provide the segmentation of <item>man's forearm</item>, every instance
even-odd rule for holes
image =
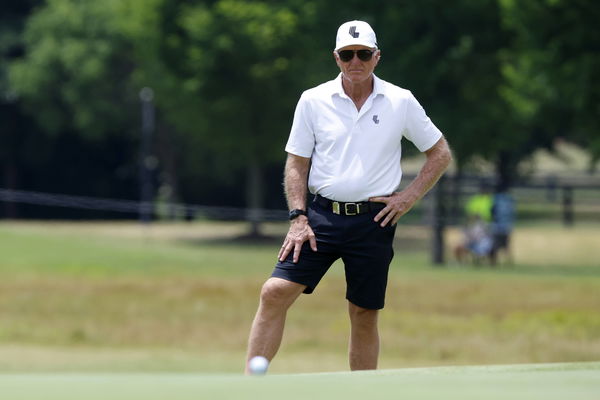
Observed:
[[[308,170],[309,172],[310,159],[305,158],[289,154],[286,163],[284,175],[284,190],[289,209],[305,209],[306,205]]]
[[[426,151],[427,159],[416,178],[405,188],[404,192],[410,194],[415,197],[415,201],[419,200],[433,187],[443,174],[449,165],[452,159],[452,155],[446,140],[442,137],[430,150]]]
[[[288,154],[284,175],[284,189],[289,209],[306,209],[307,183],[310,159]],[[294,264],[298,262],[303,244],[308,240],[312,250],[317,252],[317,245],[316,238],[314,233],[309,225],[307,216],[301,215],[290,222],[290,228],[278,255],[279,261],[284,261],[292,251]]]

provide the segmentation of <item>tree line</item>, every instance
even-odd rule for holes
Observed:
[[[480,156],[494,163],[498,179],[509,185],[518,175],[517,165],[539,148],[551,148],[558,137],[584,146],[592,155],[592,169],[600,157],[600,27],[600,6],[593,0],[540,0],[372,1],[290,0],[280,1],[204,0],[24,0],[0,4],[0,154],[2,187],[79,195],[137,199],[141,132],[140,90],[152,88],[156,119],[152,143],[152,172],[157,197],[167,201],[257,208],[285,206],[280,184],[286,142],[296,102],[302,91],[334,77],[338,73],[332,55],[337,27],[347,20],[364,19],[376,30],[383,57],[376,73],[386,80],[413,91],[452,146],[459,172],[468,170],[471,161]],[[7,203],[3,215],[36,214]]]

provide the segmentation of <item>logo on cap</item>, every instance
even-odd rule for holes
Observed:
[[[358,38],[360,34],[359,32],[356,32],[356,26],[351,26],[349,30],[349,34],[354,38]]]

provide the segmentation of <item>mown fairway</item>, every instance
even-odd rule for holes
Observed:
[[[317,400],[343,399],[348,400],[376,399],[453,400],[565,400],[596,400],[600,391],[600,363],[574,363],[570,364],[543,364],[485,367],[448,367],[387,370],[371,372],[277,375],[262,377],[244,377],[240,375],[156,374],[10,374],[0,375],[0,387],[3,397],[22,400],[68,400],[72,399],[101,400],[107,399],[120,400],[194,400],[199,399],[230,400],[247,399],[276,400],[280,399],[299,400],[309,398]]]
[[[173,372],[238,373],[242,367],[248,330],[256,307],[259,287],[271,270],[280,239],[251,244],[233,239],[244,231],[244,225],[197,222],[193,224],[156,224],[146,228],[134,223],[1,223],[0,233],[0,372]],[[460,266],[452,262],[444,269],[429,266],[428,232],[420,227],[399,226],[396,255],[391,272],[387,306],[381,317],[382,349],[380,367],[390,369],[420,366],[600,361],[600,226],[583,226],[568,230],[559,226],[521,227],[515,236],[515,265],[497,268]],[[346,348],[348,327],[342,267],[336,263],[314,295],[302,296],[289,315],[284,344],[270,371],[274,373],[341,371],[347,369]],[[268,225],[267,232],[279,237],[286,225]],[[456,232],[450,232],[449,243],[456,239]]]

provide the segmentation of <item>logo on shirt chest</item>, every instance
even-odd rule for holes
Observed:
[[[378,115],[373,115],[373,119],[372,117],[374,123],[377,124],[379,124],[380,120],[379,122]]]

